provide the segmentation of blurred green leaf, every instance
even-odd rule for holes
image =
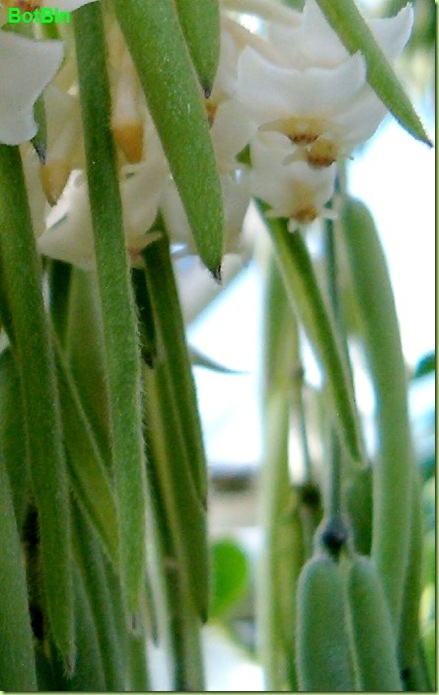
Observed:
[[[371,550],[372,538],[373,498],[373,470],[371,465],[355,473],[352,479],[348,484],[345,491],[345,495],[346,511],[348,512],[355,548],[358,553],[365,555],[369,555]]]
[[[210,611],[211,618],[222,618],[227,612],[242,596],[247,585],[249,572],[247,558],[244,552],[236,542],[230,539],[221,539],[213,542],[211,547],[212,561],[212,571],[213,581]]]
[[[423,356],[419,361],[416,366],[412,379],[418,379],[424,376],[435,373],[436,362],[435,361],[435,352],[431,352]]]

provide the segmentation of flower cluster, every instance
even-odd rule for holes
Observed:
[[[270,205],[270,215],[288,218],[290,232],[333,214],[328,205],[334,191],[337,164],[374,133],[387,111],[367,82],[366,61],[360,53],[350,55],[324,17],[315,0],[307,0],[301,13],[274,4],[270,17],[260,20],[261,34],[250,32],[234,19],[240,11],[240,0],[222,0],[221,49],[219,65],[213,89],[205,103],[224,199],[226,230],[225,252],[237,250],[239,232],[252,195]],[[152,225],[160,212],[174,243],[184,244],[189,252],[193,250],[188,222],[120,29],[114,20],[108,28],[109,69],[113,100],[112,130],[118,147],[120,181],[127,246],[134,264],[153,236]],[[39,165],[30,147],[24,156],[39,247],[42,253],[90,269],[94,264],[94,256],[78,102],[74,67],[68,55],[64,65],[45,93],[48,122],[48,145],[46,161],[41,167],[41,182],[34,174]],[[0,31],[0,56],[19,62],[12,50],[22,50],[28,62],[33,62],[32,87],[15,77],[13,85],[22,84],[27,97],[23,107],[3,99],[0,114],[0,141],[12,144],[33,136],[35,129],[30,106],[59,67],[62,52],[58,42],[32,41]],[[389,60],[394,60],[408,40],[412,23],[412,11],[409,5],[392,18],[368,21],[369,27]],[[0,66],[2,94],[12,88],[10,74],[3,59]],[[42,190],[55,211],[48,218],[42,204]],[[85,4],[84,0],[70,0],[70,10]],[[16,116],[17,109],[23,117],[22,129]],[[41,68],[39,81],[34,78],[39,64]],[[246,0],[246,12],[253,2]],[[38,5],[52,6],[48,0]],[[59,202],[62,191],[69,192]]]

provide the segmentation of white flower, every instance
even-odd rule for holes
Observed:
[[[243,167],[230,173],[221,175],[220,179],[224,204],[224,238],[223,253],[237,253],[239,249],[239,236],[241,232],[243,223],[250,201],[250,180],[248,168]],[[160,205],[160,211],[173,244],[182,244],[186,253],[196,253],[193,237],[182,202],[174,182],[171,179],[163,194]]]
[[[284,217],[289,219],[288,229],[292,232],[299,228],[305,227],[318,218],[332,218],[334,213],[325,206],[333,195],[336,172],[336,166],[334,165],[319,169],[312,168],[304,161],[295,161],[285,164],[285,146],[282,136],[274,132],[262,132],[252,141],[251,150],[251,156],[253,168],[251,174],[251,191],[254,196],[261,199],[271,206],[271,210],[266,214],[270,217]]]
[[[299,26],[295,12],[290,26],[270,26],[270,34],[282,59],[269,60],[251,47],[246,47],[241,54],[238,63],[237,97],[261,128],[268,130],[276,130],[284,134],[296,148],[295,159],[302,158],[314,167],[329,166],[340,157],[346,156],[353,147],[365,141],[372,135],[388,111],[367,83],[365,58],[360,53],[350,56],[335,33],[329,25],[314,0],[307,0]],[[401,51],[408,38],[412,22],[412,10],[408,5],[396,17],[368,22],[372,32],[388,57],[392,59]]]
[[[161,198],[170,178],[169,168],[150,116],[146,115],[144,123],[147,146],[147,155],[141,163],[124,165],[120,170],[120,186],[126,247],[134,265],[139,261],[139,254],[151,240],[150,229],[157,215]],[[61,220],[47,228],[36,241],[39,251],[45,255],[77,266],[85,270],[91,270],[95,268],[94,240],[87,184],[85,174],[80,172],[70,181],[62,198],[54,209],[55,215],[67,205],[67,209]]]
[[[30,139],[36,134],[37,128],[33,113],[33,107],[40,94],[54,76],[59,68],[63,57],[63,50],[62,43],[57,41],[34,41],[12,33],[0,31],[0,142],[9,145],[16,145]]]
[[[245,108],[233,98],[237,88],[237,63],[239,55],[244,46],[259,40],[227,17],[222,17],[220,58],[217,71],[210,96],[206,100],[206,109],[211,127],[210,133],[220,175],[225,174],[232,171],[237,165],[236,157],[248,144],[256,129],[256,125]]]
[[[0,30],[0,142],[9,145],[16,145],[31,139],[36,134],[37,128],[33,113],[34,104],[44,89],[54,77],[61,64],[63,56],[63,47],[61,41],[38,41],[29,39],[14,33]],[[39,8],[59,8],[60,3],[53,0],[4,0],[0,16],[0,26],[7,21],[6,8],[17,7],[23,11],[32,11]],[[71,11],[96,0],[62,0],[62,10]]]

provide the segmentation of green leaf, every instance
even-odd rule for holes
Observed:
[[[228,539],[221,539],[213,542],[211,547],[212,565],[212,594],[210,608],[210,616],[213,618],[220,618],[242,597],[247,585],[249,575],[247,558],[244,552],[235,541]]]
[[[343,354],[334,326],[322,295],[313,265],[303,238],[299,233],[288,233],[286,219],[263,218],[272,238],[275,255],[290,303],[309,338],[325,375],[327,392],[336,417],[335,424],[353,460],[359,463],[364,457],[360,427],[349,377],[345,366]],[[259,203],[260,211],[265,206]]]
[[[30,495],[30,476],[26,437],[25,424],[18,372],[10,349],[6,349],[0,356],[0,453],[3,457],[10,480],[15,512],[18,528],[22,528]]]
[[[209,98],[218,65],[220,52],[220,20],[218,0],[176,0],[176,4],[180,23],[195,67],[197,71],[205,96]]]
[[[159,240],[151,244],[143,253],[145,264],[145,277],[151,303],[162,359],[169,373],[178,417],[188,455],[189,474],[202,505],[206,505],[207,485],[207,467],[204,450],[194,382],[186,343],[185,330],[174,273],[171,260],[169,242],[165,235]]]
[[[228,367],[214,360],[196,348],[192,346],[189,349],[190,360],[193,366],[204,368],[215,373],[231,375],[241,375],[245,373],[241,370],[236,370]]]
[[[0,613],[0,686],[10,691],[25,692],[37,690],[32,633],[29,614],[25,567],[21,544],[17,528],[11,491],[4,462],[0,455],[0,533],[1,543],[0,582],[1,590]]]
[[[317,0],[321,10],[351,55],[360,50],[367,62],[367,77],[370,85],[398,122],[415,138],[431,146],[432,144],[404,89],[387,59],[374,37],[366,22],[360,13],[354,0]]]
[[[434,374],[436,369],[435,352],[431,352],[423,356],[419,361],[416,366],[416,368],[412,378],[415,380],[423,377],[424,376]]]
[[[79,503],[96,531],[104,549],[115,568],[118,563],[118,533],[116,505],[108,471],[102,459],[89,422],[83,409],[78,391],[66,365],[59,345],[55,342],[58,379],[65,443],[68,454],[68,464],[70,483]]]
[[[168,239],[164,236],[144,250],[145,276],[157,333],[159,358],[154,369],[146,371],[147,396],[146,403],[151,442],[151,472],[155,473],[163,507],[164,522],[168,527],[174,549],[181,567],[181,574],[201,618],[206,620],[208,604],[208,570],[206,514],[207,470],[193,378],[187,350],[184,327],[170,255]]]
[[[73,596],[70,561],[71,557],[69,501],[66,466],[63,444],[59,401],[57,392],[53,352],[43,298],[40,260],[36,248],[19,149],[0,145],[0,248],[2,281],[12,322],[14,358],[18,367],[28,442],[32,485],[38,512],[43,586],[53,637],[68,666],[74,664]]]
[[[158,132],[193,233],[195,244],[202,261],[216,278],[220,278],[223,249],[223,204],[221,188],[210,138],[208,122],[201,91],[178,19],[174,0],[147,1],[141,0],[115,0],[117,17],[127,42],[144,91],[147,103]]]
[[[95,535],[78,505],[73,503],[72,517],[73,521],[73,544],[76,560],[90,606],[102,660],[103,671],[105,675],[105,688],[111,692],[120,692],[124,690],[125,684],[126,658],[125,651],[126,630],[119,631],[113,614],[115,597],[112,593],[108,584],[105,569],[105,561]]]
[[[40,96],[35,103],[34,111],[34,115],[38,128],[36,135],[31,140],[33,146],[38,156],[41,163],[45,164],[46,160],[47,144],[47,134],[46,113],[44,100],[43,96]]]
[[[120,531],[120,571],[128,606],[131,611],[137,611],[145,564],[145,471],[141,395],[141,361],[137,335],[137,322],[125,241],[115,150],[110,128],[111,109],[109,84],[105,60],[106,52],[102,9],[100,3],[90,3],[75,12],[74,23],[81,106],[87,163],[86,167],[97,264],[97,272],[104,331],[106,374],[108,388],[113,461],[114,485]]]
[[[376,397],[376,414],[378,434],[377,459],[374,465],[373,526],[372,553],[382,580],[389,605],[395,632],[399,626],[409,547],[410,527],[410,513],[413,455],[408,412],[406,372],[392,287],[384,255],[374,221],[365,205],[360,200],[347,199],[342,209],[341,226],[364,332],[364,345],[370,369],[370,374]]]

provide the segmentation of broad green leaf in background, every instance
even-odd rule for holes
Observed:
[[[420,120],[413,107],[410,100],[392,68],[365,21],[360,13],[354,0],[317,0],[318,4],[332,27],[336,32],[348,51],[352,54],[360,50],[367,62],[367,72],[368,82],[382,101],[400,124],[415,138],[429,145],[431,143]]]
[[[210,138],[207,116],[203,102],[203,97],[178,18],[174,0],[161,0],[157,2],[145,2],[141,0],[115,0],[116,13],[141,81],[146,100],[158,132],[190,224],[198,252],[203,262],[216,278],[220,279],[223,244],[223,205],[221,188]]]
[[[213,542],[211,547],[212,563],[212,591],[210,609],[210,618],[221,618],[236,602],[242,596],[247,584],[248,578],[248,565],[247,558],[244,552],[236,542],[230,539],[218,539]]]

